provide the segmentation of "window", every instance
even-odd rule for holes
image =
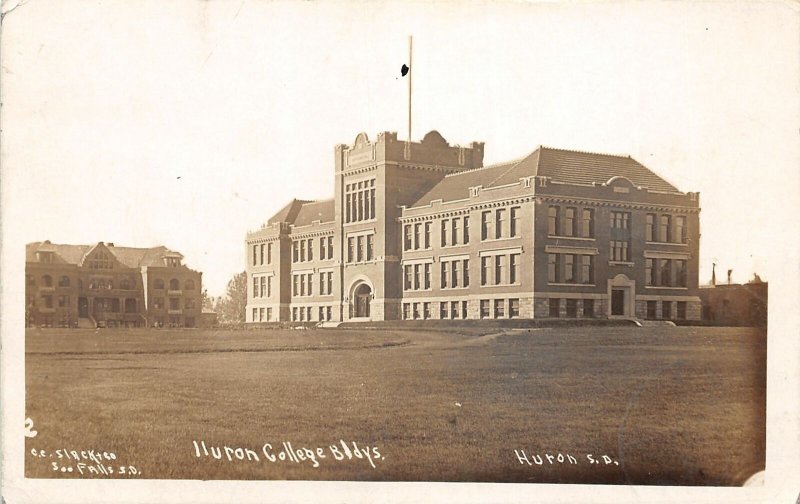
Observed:
[[[333,274],[333,272],[328,272],[327,277],[327,290],[328,294],[332,294]]]
[[[590,255],[580,255],[581,267],[581,275],[580,282],[583,284],[594,284],[594,257]]]
[[[629,229],[629,222],[630,214],[626,212],[612,211],[610,215],[611,215],[611,227],[617,229]]]
[[[374,234],[370,234],[366,236],[367,248],[366,257],[367,261],[369,261],[373,260],[374,256]]]
[[[155,279],[154,284],[154,288],[157,289],[163,290],[165,287],[165,283],[163,279]]]
[[[70,278],[67,276],[61,276],[59,279],[58,286],[61,287],[69,287],[70,285]]]
[[[334,257],[334,253],[333,236],[329,236],[327,239],[328,257],[328,259],[333,259]]]
[[[424,266],[424,289],[427,289],[426,290],[431,288],[431,264],[429,263],[425,263]]]
[[[257,245],[253,245],[253,255],[252,253],[253,261],[253,266],[257,265]]]
[[[346,184],[345,189],[345,195],[346,205],[345,218],[346,222],[354,222],[371,219],[375,218],[375,178],[368,180],[363,180],[356,183]]]
[[[261,278],[260,276],[260,296],[265,298],[266,294],[266,286],[267,278],[266,276],[262,276]]]
[[[458,245],[459,231],[459,227],[460,219],[454,218],[451,225],[451,245]]]
[[[655,301],[647,301],[646,304],[646,318],[649,319],[656,319],[657,315],[657,302]]]
[[[304,262],[306,261],[306,241],[302,239],[299,243],[299,251],[300,255],[299,257],[299,261]]]
[[[495,238],[499,239],[504,237],[506,213],[506,209],[496,209],[496,217]]]
[[[259,297],[259,281],[258,277],[254,276],[253,277],[253,298],[255,298]]]
[[[412,285],[413,278],[413,274],[412,265],[404,265],[404,290],[410,290]]]
[[[326,320],[325,315],[325,310],[323,306],[319,306],[318,309],[318,320],[320,321],[324,321]]]
[[[487,285],[490,271],[489,261],[490,257],[484,255],[481,259],[481,285]]]
[[[300,276],[299,274],[299,283],[300,281],[299,290],[299,295],[301,296],[305,296],[306,294],[306,276],[305,274],[301,274]]]
[[[430,302],[424,302],[423,305],[423,318],[426,319],[430,319],[431,317],[431,311]]]
[[[353,262],[354,258],[354,238],[352,237],[348,237],[348,251],[347,262]]]
[[[671,242],[671,219],[669,215],[662,215],[660,219],[659,236],[659,241],[664,242]]]
[[[466,216],[463,219],[463,242],[464,244],[468,244],[470,239],[469,232],[469,218],[470,217]]]
[[[583,299],[583,316],[587,318],[594,318],[594,299]]]
[[[332,308],[331,306],[327,306],[326,309],[326,314],[327,320],[332,320]]]
[[[672,317],[672,302],[670,301],[662,301],[662,314],[661,318],[664,319],[671,319]]]
[[[299,286],[299,275],[293,275],[293,288],[292,295],[294,296],[298,296],[300,291]]]
[[[326,238],[322,236],[319,240],[319,245],[320,259],[323,260],[327,259],[327,255]]]
[[[415,320],[420,318],[419,303],[415,302],[414,304],[413,302],[413,317]]]
[[[629,260],[628,245],[627,241],[612,240],[610,243],[610,261],[617,262],[628,262]]]
[[[420,289],[422,282],[421,275],[422,273],[420,264],[415,264],[413,270],[414,268],[414,289],[416,290]]]
[[[195,290],[195,284],[193,280],[191,279],[187,280],[186,280],[184,285],[185,289],[190,291]]]
[[[265,250],[265,246],[264,244],[260,244],[260,264],[263,265],[264,263]]]
[[[420,248],[421,242],[421,233],[422,223],[415,223],[413,227],[413,248],[416,249]]]
[[[570,207],[565,208],[564,228],[563,232],[564,236],[576,236],[576,208]]]
[[[42,286],[45,287],[52,287],[53,285],[53,281],[51,276],[49,275],[44,275],[42,278]]]
[[[451,266],[451,287],[455,288],[458,287],[459,281],[459,261],[452,261]]]
[[[184,308],[187,309],[193,309],[196,307],[195,300],[192,298],[185,298],[184,303]]]
[[[573,318],[577,317],[577,299],[566,299],[566,317]]]
[[[271,290],[272,280],[272,276],[268,276],[270,277],[267,277],[267,297],[271,297]]]
[[[449,268],[449,262],[441,262],[441,275],[440,284],[441,288],[448,288]]]
[[[686,260],[675,260],[676,280],[676,285],[680,287],[687,287],[687,273]]]
[[[35,286],[35,280],[33,275],[27,274],[26,275],[26,285],[29,286]]]
[[[468,287],[470,283],[469,274],[469,260],[464,258],[463,265],[464,263],[463,282],[464,287]]]
[[[675,230],[674,237],[676,242],[684,244],[688,242],[687,229],[685,216],[677,216],[675,219]]]
[[[520,207],[512,207],[510,210],[510,237],[515,237],[519,236],[520,227]]]
[[[484,241],[490,237],[491,233],[491,211],[482,211],[481,230],[481,240]]]
[[[431,246],[431,228],[432,222],[428,221],[424,223],[424,248],[428,250]]]
[[[652,286],[657,284],[654,266],[654,260],[648,257],[645,261],[645,286]]]
[[[65,295],[61,295],[58,299],[58,306],[63,308],[64,307],[69,307],[69,296]]]
[[[294,321],[298,321],[298,309],[297,307],[293,307],[292,310],[292,320]]]
[[[549,316],[553,318],[558,318],[560,315],[560,299],[554,298],[549,298]]]
[[[162,309],[164,306],[164,298],[162,297],[156,297],[155,299],[154,297],[153,307],[156,309]]]
[[[505,302],[503,299],[495,299],[494,302],[494,318],[502,318],[505,316],[504,312],[504,308]]]
[[[518,282],[518,276],[519,262],[520,254],[511,254],[510,256],[509,279],[509,283],[514,284]]]
[[[591,209],[583,209],[582,212],[581,229],[581,233],[583,237],[588,238],[594,238],[594,211]]]
[[[252,319],[250,319],[254,322],[258,321],[257,320],[258,309],[257,308],[253,308],[252,311]]]
[[[357,262],[362,262],[365,256],[364,253],[364,236],[356,236],[356,258]]]
[[[656,237],[655,234],[655,221],[656,217],[655,214],[646,214],[645,237],[645,241],[650,242],[654,242]]]
[[[660,267],[660,285],[665,286],[672,286],[671,277],[672,271],[671,265],[671,261],[666,259],[659,259]]]
[[[448,303],[446,302],[440,302],[440,319],[447,319],[448,317]]]
[[[403,303],[403,318],[404,320],[408,320],[410,315],[410,303]]]
[[[509,316],[510,318],[514,318],[519,317],[519,299],[517,298],[511,298],[513,299],[509,299]]]
[[[170,280],[169,289],[172,290],[180,290],[180,285],[178,279],[172,279]]]
[[[180,299],[178,298],[170,298],[169,301],[169,309],[172,310],[176,310],[180,309],[180,307],[179,303]]]
[[[480,300],[480,317],[483,318],[489,318],[490,316],[490,301],[488,300]]]
[[[678,301],[677,304],[677,319],[681,320],[685,320],[686,318],[686,313],[687,303],[684,301]]]
[[[564,254],[564,283],[575,283],[575,255],[571,254]]]
[[[505,277],[505,265],[506,257],[502,255],[496,255],[495,258],[495,272],[494,285],[500,285]]]
[[[548,254],[548,283],[558,283],[559,279],[559,258],[560,260],[559,254]]]
[[[450,306],[451,311],[450,311],[452,320],[453,319],[455,319],[459,318],[459,303],[456,301],[451,301]]]
[[[548,209],[548,235],[553,236],[557,236],[559,233],[560,222],[559,221],[559,207],[555,206],[550,206]]]
[[[462,313],[462,317],[463,319],[467,319],[468,311],[467,307],[468,307],[467,301],[462,301],[461,303]]]
[[[440,246],[442,247],[447,246],[447,239],[448,235],[447,226],[447,220],[442,220],[441,223],[441,227]]]

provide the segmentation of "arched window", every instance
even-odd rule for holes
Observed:
[[[160,279],[155,279],[154,285],[155,289],[164,289],[165,285],[164,280],[159,278]]]
[[[170,290],[180,290],[180,285],[178,279],[174,279],[174,278],[170,280],[169,287]]]
[[[115,287],[114,286],[113,280],[108,280],[108,282],[106,285],[106,289],[111,290]]]
[[[185,290],[194,290],[195,288],[195,284],[193,280],[191,279],[185,281]]]
[[[49,275],[44,275],[42,278],[42,285],[45,287],[52,287],[52,277]]]
[[[120,284],[120,288],[125,290],[129,290],[130,288],[130,281],[126,278],[125,278],[121,280]]]
[[[70,285],[70,278],[65,275],[60,277],[59,282],[59,287],[69,287]]]

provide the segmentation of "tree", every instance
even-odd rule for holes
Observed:
[[[245,323],[245,312],[247,300],[247,281],[246,272],[243,271],[235,275],[229,282],[227,288],[226,296],[218,299],[215,308],[221,323],[228,324]]]

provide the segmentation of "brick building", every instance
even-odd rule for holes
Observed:
[[[90,245],[73,245],[55,244],[45,241],[26,245],[26,325],[41,327],[193,327],[198,324],[201,311],[202,274],[182,264],[183,256],[162,246],[151,248],[116,247],[113,243]]]
[[[698,289],[699,204],[698,193],[684,193],[630,157],[540,147],[521,159],[483,167],[484,145],[451,146],[434,130],[418,142],[399,141],[396,133],[382,132],[373,143],[361,132],[352,144],[335,147],[334,198],[322,201],[292,200],[259,230],[246,234],[248,290],[247,322],[423,319],[547,318],[551,317],[602,318],[700,319]]]

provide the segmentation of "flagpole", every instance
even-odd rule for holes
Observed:
[[[408,142],[411,142],[412,126],[412,75],[413,71],[412,54],[412,37],[413,36],[409,35],[408,42],[408,46],[409,54],[408,58],[409,62],[408,83]]]

